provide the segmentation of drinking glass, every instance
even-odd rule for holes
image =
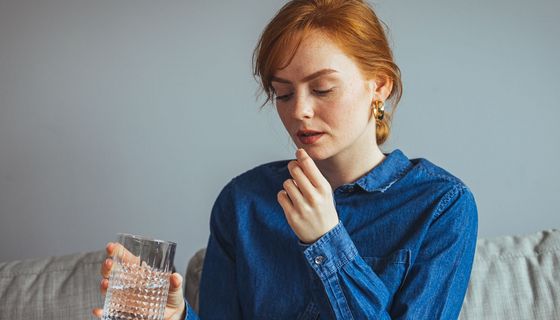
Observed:
[[[119,233],[118,236],[116,252],[113,257],[113,266],[109,278],[109,283],[105,299],[102,320],[129,320],[136,319],[163,320],[168,294],[170,277],[172,272],[176,243],[123,233]]]

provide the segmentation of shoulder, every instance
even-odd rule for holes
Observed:
[[[290,175],[288,170],[287,165],[290,160],[281,160],[266,163],[259,165],[240,174],[233,178],[232,182],[238,190],[242,190],[246,192],[250,190],[258,190],[262,191],[271,188],[277,188],[277,186],[282,184],[284,180],[288,179]]]
[[[235,219],[240,221],[245,219],[247,213],[251,212],[257,206],[264,206],[276,204],[277,194],[282,188],[282,183],[286,180],[289,175],[287,167],[288,160],[283,160],[262,164],[246,171],[234,177],[224,186],[214,202],[212,213],[212,220],[228,221],[233,222]]]
[[[452,173],[438,165],[425,158],[414,158],[409,160],[411,164],[410,168],[404,178],[408,180],[408,182],[416,186],[423,185],[443,189],[441,190],[456,189],[468,189],[467,185],[458,177]]]
[[[436,211],[436,216],[445,211],[450,207],[461,203],[465,206],[476,212],[475,198],[470,188],[458,177],[447,170],[425,158],[414,158],[410,159],[411,165],[410,169],[407,174],[403,177],[403,182],[412,186],[419,192],[433,196],[438,203]]]
[[[280,189],[282,184],[289,176],[287,165],[290,160],[281,160],[262,164],[252,168],[232,178],[224,187],[221,192],[220,197],[228,195],[236,199],[241,198],[245,198],[255,193],[262,195],[263,194],[274,192],[274,196]]]
[[[284,178],[288,173],[287,165],[290,160],[280,160],[266,163],[259,165],[240,174],[233,179],[236,183],[243,184],[257,180],[265,180],[270,179],[274,180]]]
[[[410,159],[412,166],[411,173],[417,176],[418,179],[423,180],[429,181],[433,183],[439,183],[448,185],[459,186],[466,186],[464,182],[459,178],[450,172],[440,166],[435,164],[429,160],[424,158],[416,158]]]

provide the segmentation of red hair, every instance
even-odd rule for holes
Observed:
[[[323,32],[339,46],[343,52],[353,59],[366,79],[377,79],[384,78],[392,80],[392,90],[388,98],[393,104],[390,112],[386,111],[384,119],[376,122],[376,137],[378,144],[384,143],[390,134],[390,120],[402,95],[402,82],[399,68],[394,62],[393,55],[388,43],[384,27],[373,10],[364,0],[292,0],[283,6],[273,19],[266,26],[253,53],[253,67],[254,75],[260,79],[262,90],[266,93],[267,99],[263,106],[274,99],[274,92],[271,82],[272,77],[276,70],[284,68],[289,64],[302,40],[310,31],[319,30]],[[291,48],[290,52],[286,52],[286,48]]]

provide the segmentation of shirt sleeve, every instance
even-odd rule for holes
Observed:
[[[436,213],[417,256],[404,282],[400,292],[396,295],[392,309],[392,313],[396,319],[457,319],[459,315],[467,289],[475,253],[478,228],[478,218],[476,205],[472,193],[463,185],[452,190],[447,194]]]
[[[306,261],[322,285],[316,287],[323,292],[314,292],[321,311],[330,313],[331,317],[337,319],[456,319],[460,311],[470,275],[476,242],[477,230],[477,210],[471,193],[465,188],[452,189],[438,208],[418,254],[397,293],[393,297],[380,278],[361,257],[342,222],[312,245],[302,247]]]
[[[200,319],[196,313],[188,303],[185,299],[185,311],[186,317],[185,315],[185,320],[198,320]]]
[[[199,312],[200,318],[205,320],[216,319],[222,319],[226,314],[228,319],[242,319],[236,283],[235,250],[235,228],[234,203],[232,195],[232,180],[221,192],[213,206],[210,221],[210,235],[206,251],[200,285]]]

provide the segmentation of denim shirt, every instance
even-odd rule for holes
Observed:
[[[222,190],[213,206],[210,222],[210,236],[201,278],[199,316],[188,306],[186,319],[261,319],[456,319],[460,312],[471,272],[477,237],[477,208],[472,194],[462,181],[425,159],[408,159],[399,149],[388,154],[382,162],[355,182],[338,187],[333,193],[339,220],[339,224],[310,246],[302,244],[288,224],[277,197],[284,181],[291,177],[287,168],[288,160],[261,165],[232,179]]]

